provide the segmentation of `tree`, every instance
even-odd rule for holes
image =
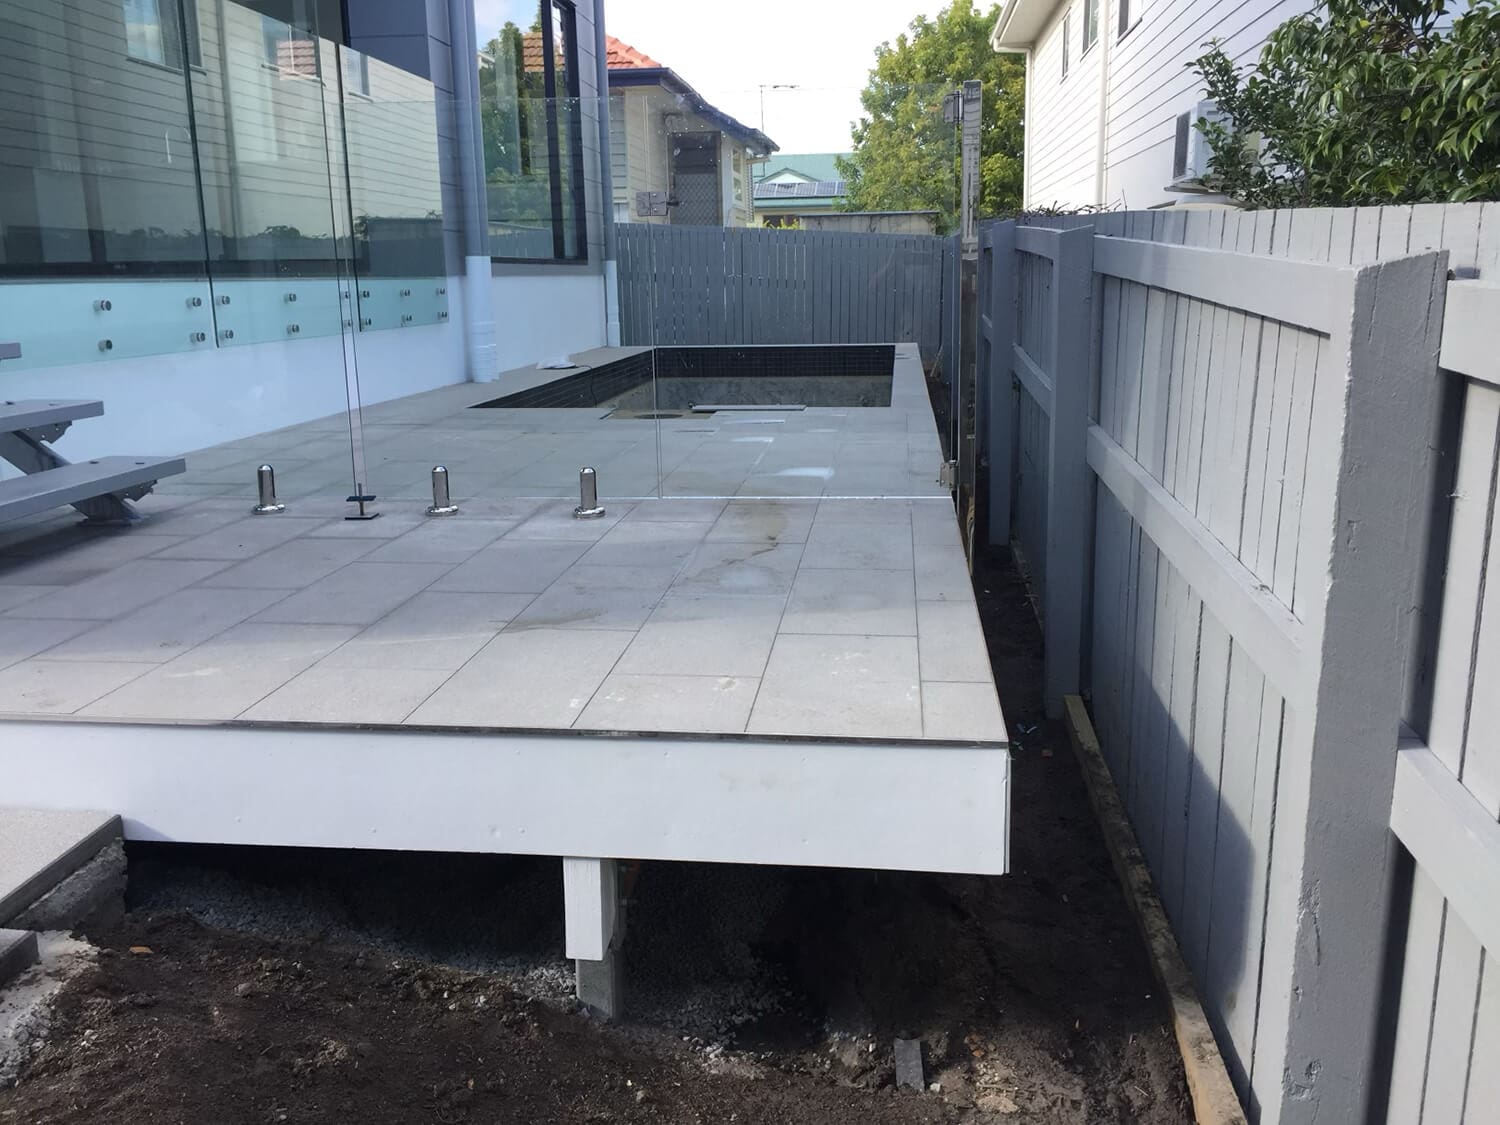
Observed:
[[[1360,205],[1500,198],[1500,9],[1495,0],[1474,0],[1450,22],[1448,0],[1325,0],[1312,12],[1289,20],[1273,31],[1257,62],[1242,74],[1217,46],[1190,65],[1201,76],[1222,120],[1197,121],[1211,151],[1209,185],[1252,207]]]
[[[972,78],[983,82],[979,210],[985,216],[1017,211],[1022,203],[1022,128],[1024,65],[1018,56],[995,53],[989,38],[999,12],[998,4],[986,12],[976,11],[971,0],[956,0],[933,19],[918,15],[907,32],[876,48],[876,61],[861,99],[864,114],[854,127],[852,156],[839,162],[840,172],[848,182],[848,210],[937,210],[942,233],[956,229],[959,203],[960,159],[958,127],[943,122],[942,97]]]

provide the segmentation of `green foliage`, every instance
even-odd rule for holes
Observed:
[[[1010,213],[1021,206],[1022,127],[1024,64],[1018,56],[997,54],[988,40],[1000,7],[977,12],[971,0],[955,0],[933,19],[918,15],[906,33],[876,49],[876,62],[861,98],[864,114],[854,128],[852,157],[839,161],[840,173],[849,182],[849,210],[938,210],[940,233],[956,228],[959,203],[960,151],[957,125],[943,123],[942,96],[971,78],[983,81],[983,101],[979,211],[986,216]]]
[[[1362,205],[1500,198],[1500,8],[1495,0],[1476,0],[1449,22],[1449,0],[1324,0],[1314,12],[1288,20],[1272,33],[1257,63],[1242,74],[1217,46],[1191,64],[1225,120],[1197,122],[1211,149],[1209,184],[1251,207]]]

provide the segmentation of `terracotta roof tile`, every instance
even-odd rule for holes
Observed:
[[[619,69],[663,68],[663,64],[627,44],[612,36],[606,36],[608,69]]]

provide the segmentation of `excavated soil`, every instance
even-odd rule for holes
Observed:
[[[131,911],[118,929],[90,935],[101,947],[98,964],[62,989],[49,1042],[0,1100],[0,1123],[551,1122],[784,1122],[790,1125],[941,1122],[1175,1123],[1191,1120],[1181,1066],[1141,944],[1120,894],[1063,733],[1043,720],[1038,702],[1040,635],[1014,570],[991,560],[975,576],[982,614],[1014,739],[1012,875],[1002,878],[651,864],[639,869],[629,905],[626,981],[632,1019],[604,1027],[565,997],[559,872],[556,860],[132,847]],[[928,1091],[894,1088],[894,1037],[922,1038]]]

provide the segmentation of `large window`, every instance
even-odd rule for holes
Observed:
[[[583,173],[582,120],[574,6],[564,0],[501,0],[498,17],[490,17],[478,27],[482,111],[491,252],[495,258],[526,260],[581,260],[587,252]]]
[[[194,66],[201,65],[196,0],[182,0],[183,25],[178,24],[177,0],[121,0],[126,34],[126,51],[129,58],[181,70],[185,61]]]

